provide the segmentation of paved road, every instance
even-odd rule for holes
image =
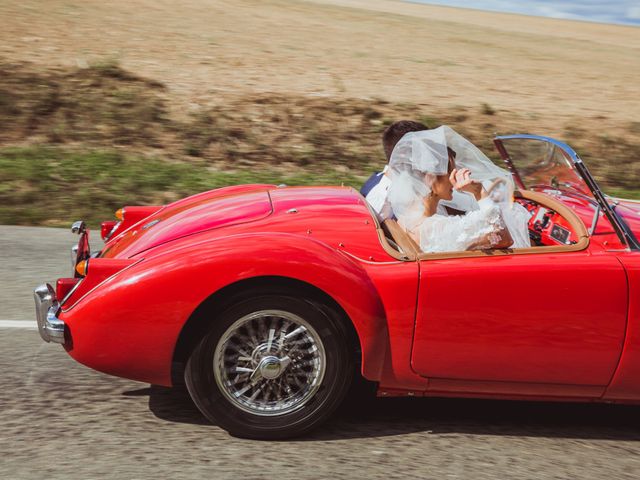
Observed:
[[[10,226],[0,226],[0,319],[34,319],[33,289],[39,284],[46,282],[54,282],[58,277],[71,276],[71,248],[78,240],[77,235],[72,234],[70,229]],[[98,232],[90,232],[92,250],[100,249],[103,244]]]
[[[308,438],[294,441],[265,443],[233,439],[216,426],[207,424],[183,390],[166,389],[99,374],[73,362],[60,346],[42,343],[35,330],[0,327],[0,479],[62,479],[205,478],[218,479],[297,478],[384,478],[395,477],[483,479],[636,479],[640,477],[640,410],[636,407],[427,399],[373,399],[363,408],[344,408],[324,427]],[[33,319],[30,289],[41,280],[52,279],[69,271],[68,248],[74,237],[63,230],[0,227],[0,302],[3,319]]]

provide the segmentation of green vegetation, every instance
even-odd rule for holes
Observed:
[[[288,174],[265,170],[222,172],[211,169],[203,162],[191,163],[171,162],[158,158],[129,157],[114,151],[77,152],[55,148],[31,147],[0,150],[0,224],[67,226],[75,219],[84,219],[94,228],[102,221],[113,218],[113,212],[124,205],[139,204],[163,204],[196,193],[228,185],[252,183],[265,183],[297,185],[335,185],[346,184],[359,185],[363,179],[353,175],[328,172],[294,171]]]
[[[619,198],[626,199],[640,200],[640,190],[631,190],[616,188],[606,188],[604,192],[611,196]]]

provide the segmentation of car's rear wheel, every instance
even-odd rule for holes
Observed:
[[[353,353],[349,346],[348,336],[338,314],[329,308],[314,301],[279,295],[265,295],[236,303],[212,321],[212,327],[191,354],[185,372],[185,381],[195,403],[207,418],[236,436],[259,439],[285,438],[305,433],[325,420],[341,402],[351,383],[353,375]]]

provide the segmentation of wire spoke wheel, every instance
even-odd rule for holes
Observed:
[[[354,351],[344,318],[329,306],[307,298],[277,293],[263,293],[259,289],[254,295],[244,294],[242,299],[229,304],[223,311],[203,310],[203,320],[211,320],[211,326],[192,351],[185,369],[185,383],[195,404],[208,419],[238,437],[258,439],[281,439],[300,435],[320,425],[340,404],[349,390],[355,370]]]
[[[263,310],[244,316],[231,325],[222,336],[214,352],[213,361],[214,375],[219,388],[226,398],[239,408],[252,414],[268,416],[285,414],[300,408],[315,394],[322,382],[326,366],[326,358],[323,343],[314,328],[300,316],[282,310]]]

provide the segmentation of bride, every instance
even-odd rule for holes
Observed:
[[[485,155],[470,142],[446,125],[435,129],[407,133],[398,143],[393,150],[389,164],[390,185],[387,198],[392,212],[401,227],[411,235],[424,252],[445,252],[507,247],[522,248],[530,246],[528,231],[528,212],[520,205],[512,202],[513,181],[509,173],[493,164]],[[452,201],[454,188],[469,195],[473,207],[465,215],[451,216],[444,215],[440,201],[455,209]]]

